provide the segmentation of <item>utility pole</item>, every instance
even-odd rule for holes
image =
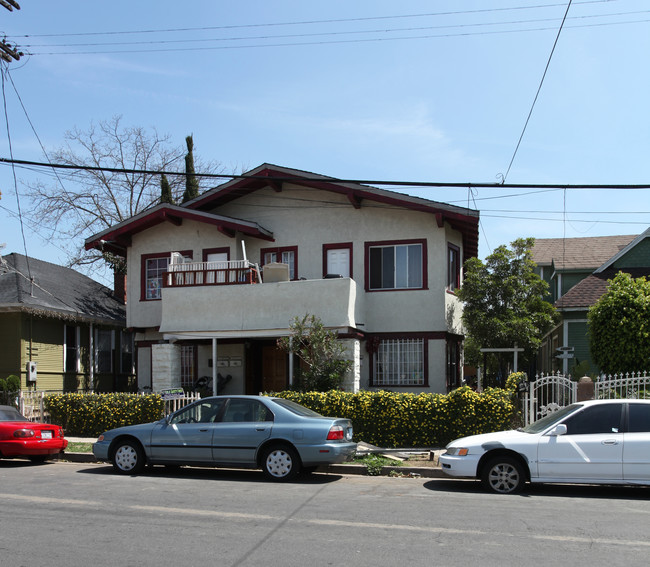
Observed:
[[[13,11],[14,8],[18,10],[20,10],[20,5],[19,7],[18,3],[13,0],[0,0],[0,5],[4,7],[9,11]]]
[[[0,43],[0,58],[7,62],[11,62],[14,60],[18,61],[23,54],[22,52],[17,51],[17,46],[12,46],[3,39]],[[14,0],[0,0],[0,5],[10,11],[16,10],[20,10],[20,5]]]

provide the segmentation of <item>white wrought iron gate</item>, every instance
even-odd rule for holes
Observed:
[[[577,383],[571,380],[570,376],[556,375],[537,376],[535,381],[531,382],[528,390],[525,394],[523,400],[523,405],[524,423],[527,425],[543,417],[575,402],[577,397]]]

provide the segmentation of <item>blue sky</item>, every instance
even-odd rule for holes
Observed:
[[[123,125],[154,127],[182,146],[186,135],[193,134],[196,154],[205,160],[217,160],[229,171],[247,169],[268,162],[341,178],[423,182],[494,183],[506,174],[540,84],[567,7],[567,1],[540,0],[334,1],[320,3],[297,1],[92,2],[71,0],[64,2],[22,0],[20,11],[0,10],[0,31],[29,54],[9,66],[11,77],[36,132],[47,150],[63,145],[65,131],[121,115]],[[644,0],[573,1],[523,137],[508,173],[506,183],[571,184],[648,184],[649,102],[650,5]],[[406,193],[481,210],[480,257],[519,237],[567,237],[639,234],[650,226],[649,190],[568,190],[540,191],[504,189],[432,189],[410,187]],[[43,173],[17,168],[17,199],[11,167],[0,164],[0,243],[8,244],[2,252],[25,252],[16,208],[29,209],[23,186]],[[46,161],[12,86],[4,86],[14,159]],[[42,229],[25,227],[28,255],[63,264],[67,258],[59,243],[42,239]],[[10,157],[5,123],[0,138],[0,157]]]

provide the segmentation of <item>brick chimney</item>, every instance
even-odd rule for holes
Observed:
[[[126,305],[126,287],[127,275],[122,273],[118,273],[118,271],[114,271],[114,297],[122,304]]]

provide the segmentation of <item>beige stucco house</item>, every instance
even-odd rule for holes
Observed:
[[[191,389],[200,377],[232,377],[218,383],[218,393],[253,393],[284,390],[292,381],[297,361],[276,348],[277,338],[288,335],[293,317],[314,314],[327,327],[337,331],[355,365],[344,383],[347,390],[374,389],[414,392],[444,392],[462,383],[462,351],[461,306],[454,292],[460,285],[462,262],[477,254],[479,215],[476,211],[274,165],[264,164],[180,206],[161,204],[87,239],[86,248],[104,249],[127,257],[127,324],[136,334],[138,383],[141,388],[163,389],[177,387]]]

